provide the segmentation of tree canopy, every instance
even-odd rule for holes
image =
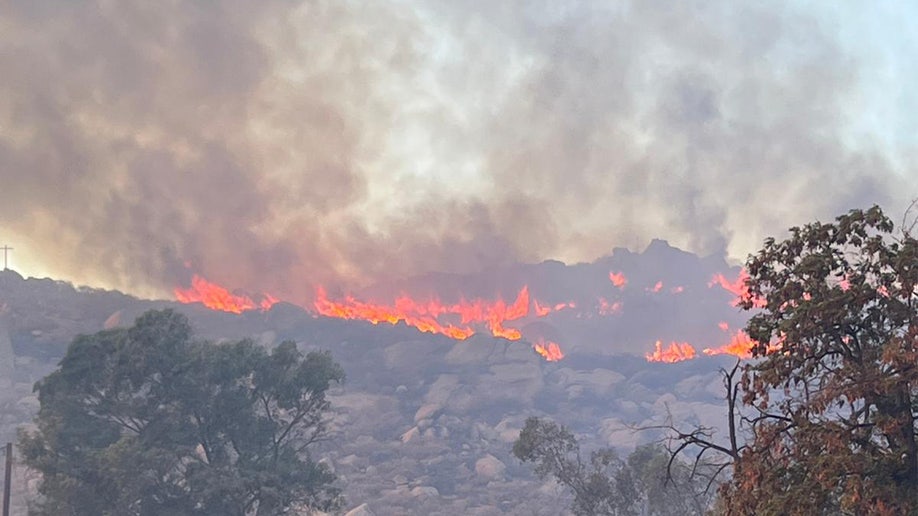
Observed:
[[[36,384],[40,405],[35,431],[21,434],[20,447],[25,463],[43,474],[37,513],[84,515],[274,515],[299,507],[335,509],[341,501],[333,473],[310,457],[310,446],[325,435],[326,391],[345,376],[327,352],[300,353],[293,342],[283,342],[270,352],[248,340],[218,344],[194,339],[188,319],[170,310],[147,312],[130,328],[109,330],[75,338],[57,369]]]
[[[680,461],[671,462],[667,450],[656,444],[641,445],[623,461],[612,448],[604,448],[593,451],[588,461],[582,457],[579,444],[569,429],[554,422],[533,417],[528,419],[513,446],[513,454],[522,461],[532,463],[536,474],[541,478],[552,477],[573,494],[571,510],[577,516],[607,515],[612,516],[643,515],[665,516],[703,515],[710,506],[712,497],[706,492],[705,483],[700,477],[692,477],[690,467]]]
[[[867,210],[853,210],[829,223],[816,222],[790,229],[785,240],[767,239],[762,250],[747,260],[748,279],[740,307],[754,312],[745,329],[754,341],[753,360],[724,373],[730,442],[717,444],[710,429],[676,430],[674,455],[698,445],[702,453],[721,453],[734,475],[722,485],[719,506],[726,514],[918,514],[918,293],[918,243],[904,223],[897,233],[891,220],[876,206]]]
[[[762,250],[748,260],[748,292],[742,308],[756,311],[746,328],[757,344],[753,353],[760,359],[747,365],[740,386],[743,404],[753,411],[744,421],[751,435],[735,467],[734,476],[724,492],[728,508],[735,513],[782,514],[873,513],[906,514],[918,511],[918,445],[916,441],[918,404],[918,243],[906,226],[897,233],[892,222],[878,206],[867,210],[854,210],[829,223],[816,222],[792,229],[784,241],[767,240]]]
[[[879,207],[853,210],[829,223],[816,222],[790,229],[786,240],[766,239],[762,250],[748,259],[746,287],[739,306],[753,313],[745,329],[754,342],[753,359],[722,371],[726,390],[727,437],[719,443],[714,429],[699,427],[685,431],[669,425],[675,442],[667,460],[670,479],[679,479],[686,470],[678,455],[691,450],[694,466],[714,466],[714,475],[730,470],[733,475],[722,484],[714,512],[736,515],[918,514],[918,240],[910,233],[918,222],[897,229]],[[575,514],[630,514],[636,508],[624,464],[600,452],[588,464],[581,460],[573,435],[561,426],[533,419],[528,422],[513,449],[518,458],[535,464],[539,476],[553,476],[573,491]]]

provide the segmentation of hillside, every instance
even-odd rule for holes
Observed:
[[[0,273],[0,440],[13,440],[16,427],[27,423],[38,408],[31,385],[51,370],[75,335],[131,323],[138,314],[153,308],[173,307],[188,315],[200,336],[214,340],[250,337],[268,347],[290,338],[303,349],[328,349],[349,375],[345,384],[332,392],[333,436],[322,452],[338,474],[350,507],[366,504],[374,514],[558,514],[567,504],[553,484],[540,482],[510,455],[510,446],[528,415],[548,416],[572,427],[588,446],[613,445],[626,452],[635,445],[660,437],[655,432],[634,432],[632,427],[659,423],[668,417],[679,423],[718,426],[722,415],[718,368],[732,362],[732,356],[701,357],[680,363],[648,363],[644,357],[656,340],[693,342],[699,347],[718,347],[730,339],[719,323],[738,329],[743,321],[728,291],[710,285],[713,274],[737,275],[721,258],[699,258],[656,241],[641,254],[620,249],[595,263],[569,266],[556,262],[517,266],[473,276],[430,275],[370,288],[356,295],[369,299],[385,299],[397,293],[452,299],[495,296],[510,298],[525,284],[535,299],[549,304],[570,303],[575,307],[517,321],[525,338],[516,342],[479,334],[463,341],[420,332],[401,323],[395,326],[322,317],[299,306],[281,302],[269,310],[229,314],[175,302],[142,300],[116,292],[82,288],[47,279],[25,279],[10,270]],[[558,362],[547,362],[532,350],[528,337],[543,334],[559,342],[566,356]],[[23,503],[28,475],[18,471],[14,503]],[[623,288],[611,282],[610,271],[628,278]]]

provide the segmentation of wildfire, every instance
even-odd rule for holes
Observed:
[[[765,299],[758,297],[753,297],[749,290],[747,283],[749,277],[748,273],[745,269],[741,269],[738,278],[732,282],[726,279],[724,275],[716,273],[708,284],[709,288],[717,285],[731,293],[736,297],[733,303],[737,307],[742,301],[752,300],[754,307],[760,308],[764,308],[767,304]]]
[[[200,303],[208,308],[237,314],[258,308],[266,311],[279,301],[269,295],[264,295],[261,301],[257,303],[247,296],[233,294],[223,287],[208,281],[197,275],[193,275],[191,287],[187,289],[175,288],[174,293],[177,300],[183,303]]]
[[[341,299],[330,299],[324,287],[317,287],[314,303],[308,308],[323,316],[380,323],[396,324],[403,323],[422,332],[444,335],[456,340],[464,340],[481,331],[487,331],[490,335],[514,341],[524,338],[523,332],[509,323],[531,317],[543,317],[558,311],[577,308],[574,302],[548,304],[532,298],[527,286],[523,286],[510,304],[500,298],[493,300],[477,299],[446,303],[435,297],[425,300],[417,300],[405,294],[388,303],[360,300],[353,296],[347,296]],[[175,288],[174,293],[177,300],[184,303],[201,303],[208,308],[237,314],[254,309],[268,310],[280,300],[266,294],[256,300],[246,295],[236,294],[195,274],[189,288]],[[727,322],[720,322],[718,327],[730,336],[728,342],[718,347],[704,348],[701,352],[705,355],[729,354],[743,359],[752,358],[751,350],[756,343],[742,330],[731,332]],[[645,355],[648,361],[670,363],[693,359],[699,355],[694,346],[687,342],[672,341],[665,348],[661,341],[656,341],[654,351]],[[741,270],[738,278],[732,282],[721,274],[714,275],[708,287],[717,285],[735,295],[734,305],[751,299],[755,307],[764,307],[765,300],[751,296],[747,283],[749,276],[745,270]],[[533,343],[533,350],[548,361],[557,361],[565,356],[556,342],[539,339]],[[602,315],[621,314],[622,302],[599,298],[598,313]],[[623,272],[609,271],[609,279],[616,288],[624,288],[628,281]],[[644,290],[655,294],[664,291],[664,282],[658,281]],[[684,287],[678,286],[666,288],[673,294],[683,293]],[[780,343],[769,347],[769,351],[780,348]]]
[[[573,303],[562,303],[552,307],[530,300],[529,287],[523,286],[514,301],[508,305],[504,300],[488,301],[480,299],[447,304],[435,298],[420,303],[403,294],[392,305],[359,301],[351,295],[340,301],[330,301],[324,288],[318,287],[314,307],[319,314],[338,318],[364,320],[376,324],[383,322],[394,324],[401,322],[425,332],[442,334],[460,340],[465,339],[476,333],[474,325],[485,326],[492,335],[510,340],[520,340],[523,336],[519,329],[507,327],[506,323],[529,317],[532,304],[534,315],[541,317],[553,311],[573,307]],[[441,322],[441,318],[458,320],[458,324]]]
[[[423,332],[442,334],[457,340],[464,340],[476,332],[468,326],[458,326],[450,324],[443,325],[436,319],[446,311],[442,305],[432,302],[425,305],[417,303],[405,295],[399,298],[392,307],[379,304],[369,303],[359,301],[352,296],[348,296],[345,300],[337,302],[329,300],[324,288],[318,287],[314,307],[318,313],[325,316],[352,320],[362,320],[377,324],[381,322],[386,322],[394,325],[401,321]]]
[[[721,322],[717,325],[721,330],[730,334],[730,338],[727,344],[714,348],[706,348],[702,350],[703,354],[710,356],[727,354],[742,359],[752,358],[752,349],[757,343],[745,331],[741,330],[731,333],[728,323]],[[691,344],[674,342],[667,348],[663,350],[661,342],[657,340],[654,352],[645,354],[648,361],[655,362],[677,362],[694,358],[697,356],[695,349]],[[783,342],[783,337],[768,346],[766,352],[771,353],[781,349]]]
[[[560,360],[565,357],[557,343],[550,341],[544,341],[540,339],[540,340],[533,344],[534,350],[546,360],[551,362]]]
[[[476,327],[485,327],[491,335],[515,341],[523,338],[522,332],[516,328],[508,327],[506,323],[529,317],[531,312],[535,317],[544,317],[550,313],[576,307],[573,302],[549,305],[530,298],[528,287],[523,285],[512,304],[500,299],[490,301],[479,299],[451,304],[444,303],[436,298],[421,302],[403,294],[390,304],[361,301],[350,295],[339,301],[330,300],[324,288],[318,286],[312,309],[321,315],[343,319],[362,320],[377,324],[384,322],[394,325],[402,322],[423,332],[444,335],[456,340],[465,340],[477,332]],[[239,314],[246,311],[257,309],[267,310],[280,301],[265,293],[258,302],[247,296],[234,294],[225,288],[194,274],[190,289],[174,288],[175,299],[183,303],[200,303],[211,309]],[[558,343],[540,340],[532,346],[536,352],[549,361],[558,361],[564,356]]]
[[[622,289],[627,283],[627,279],[622,272],[618,272],[610,271],[609,274],[609,279],[615,287]]]
[[[707,348],[703,350],[703,353],[710,356],[715,355],[727,354],[735,356],[742,359],[747,359],[752,357],[752,349],[755,343],[744,331],[740,330],[732,334],[730,340],[726,345],[715,348]]]
[[[664,349],[661,341],[655,342],[655,348],[654,352],[645,354],[647,361],[654,362],[675,363],[695,358],[696,354],[695,348],[690,344],[686,342],[671,342],[669,346]]]
[[[601,297],[599,300],[599,315],[613,315],[620,314],[622,310],[623,305],[621,301],[610,302],[606,299]]]

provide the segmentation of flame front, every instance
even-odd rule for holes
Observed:
[[[523,285],[513,303],[507,304],[502,298],[492,302],[480,299],[469,301],[463,300],[454,304],[444,304],[439,299],[433,298],[425,302],[419,302],[406,295],[399,296],[392,304],[385,304],[361,301],[350,295],[339,301],[330,300],[324,287],[317,287],[313,307],[316,312],[325,316],[353,320],[362,320],[377,324],[383,322],[395,325],[402,322],[423,332],[444,335],[456,340],[465,340],[476,333],[474,326],[484,326],[492,336],[516,341],[523,338],[521,330],[507,326],[508,322],[519,320],[530,316],[530,304],[536,317],[543,317],[553,312],[575,307],[574,302],[558,303],[553,306],[530,299],[528,287]],[[248,296],[234,294],[224,287],[208,281],[202,277],[194,274],[190,288],[174,288],[175,299],[183,303],[200,303],[210,309],[239,314],[254,309],[268,310],[279,300],[265,293],[258,303]],[[540,341],[533,345],[535,351],[547,360],[552,361],[560,360],[564,356],[558,343]]]
[[[727,344],[718,347],[702,349],[702,353],[709,356],[720,355],[731,355],[741,359],[752,359],[752,349],[757,344],[743,329],[731,333],[728,323],[721,322],[717,325],[722,331],[729,334],[730,338]],[[687,343],[680,343],[674,342],[667,348],[663,350],[661,342],[657,341],[655,347],[655,352],[645,354],[647,360],[653,362],[676,362],[697,357],[694,346]],[[768,346],[765,353],[770,353],[780,350],[783,344],[783,337]]]
[[[661,341],[656,341],[654,352],[645,354],[647,361],[652,362],[674,363],[692,359],[696,356],[695,348],[690,344],[686,342],[671,342],[669,346],[664,349]]]
[[[319,314],[337,318],[368,321],[374,324],[385,322],[392,324],[402,322],[424,332],[440,334],[459,340],[465,339],[477,333],[473,326],[485,326],[492,336],[518,341],[524,336],[519,329],[506,326],[508,322],[530,317],[530,305],[535,317],[542,317],[551,312],[573,307],[574,303],[560,303],[552,307],[531,299],[528,287],[523,286],[512,304],[507,304],[502,298],[492,302],[480,299],[469,301],[463,300],[454,304],[446,304],[435,298],[420,303],[403,294],[391,305],[359,301],[351,295],[337,302],[330,299],[322,287],[317,289],[314,307]],[[540,341],[533,345],[535,351],[549,361],[560,360],[564,355],[557,343]],[[440,317],[458,319],[458,324],[442,322]]]
[[[752,349],[756,343],[744,331],[740,330],[732,334],[729,342],[725,345],[715,348],[707,348],[703,350],[704,355],[715,355],[728,354],[743,359],[748,359],[752,357]]]
[[[485,325],[493,336],[505,338],[509,340],[518,340],[523,337],[519,329],[505,327],[505,323],[529,316],[530,302],[528,287],[524,286],[513,303],[508,306],[502,299],[492,302],[479,299],[469,302],[464,300],[454,304],[445,304],[435,298],[420,303],[405,295],[400,296],[392,305],[359,301],[351,295],[340,301],[330,300],[324,288],[318,287],[314,307],[319,314],[337,318],[368,321],[374,324],[385,322],[392,324],[403,322],[424,332],[442,334],[459,340],[466,339],[477,332],[469,325],[476,324]],[[442,316],[459,317],[459,325],[439,322]],[[541,312],[548,308],[539,307]]]
[[[279,301],[269,295],[265,295],[261,301],[257,303],[247,296],[233,294],[225,288],[206,280],[198,275],[193,275],[191,288],[186,289],[174,288],[174,294],[177,300],[183,303],[200,303],[210,309],[239,314],[245,311],[256,309],[268,310]]]
[[[531,298],[528,286],[522,286],[512,304],[499,298],[493,301],[479,299],[468,301],[463,299],[455,303],[443,303],[439,298],[433,297],[425,301],[417,301],[404,293],[389,304],[360,300],[351,295],[338,300],[330,299],[322,286],[316,288],[316,295],[312,306],[306,308],[321,315],[343,319],[368,321],[373,324],[388,323],[393,325],[403,323],[422,332],[444,335],[456,340],[464,340],[485,329],[490,335],[514,341],[524,338],[522,329],[512,327],[509,323],[532,317],[544,317],[552,313],[578,307],[573,301],[550,304]],[[177,300],[184,303],[201,303],[211,309],[237,313],[258,309],[268,310],[279,300],[265,293],[258,301],[245,295],[236,294],[195,274],[189,288],[175,288],[174,293]],[[728,342],[718,347],[703,348],[702,353],[706,355],[728,354],[744,359],[750,358],[752,349],[756,344],[742,329],[732,333],[725,321],[717,325],[730,336]],[[645,354],[647,361],[673,363],[693,359],[699,356],[691,343],[674,341],[665,347],[661,341],[657,341],[653,352]],[[765,300],[751,295],[747,282],[749,274],[741,269],[738,279],[731,281],[721,274],[714,275],[708,287],[717,285],[735,295],[734,305],[750,300],[755,307],[765,307]],[[540,339],[532,344],[534,351],[548,361],[558,361],[565,356],[557,343]],[[618,315],[622,313],[622,302],[599,297],[598,302],[598,316]],[[622,272],[609,271],[608,277],[613,286],[622,290],[629,281]],[[665,291],[663,280],[643,289],[648,293],[655,294]],[[666,289],[670,294],[680,294],[685,290],[682,285]],[[780,348],[780,343],[768,347],[768,353]],[[849,288],[848,284],[842,281],[841,288]]]
[[[362,320],[377,324],[381,322],[386,322],[394,325],[401,321],[425,333],[433,333],[445,335],[457,340],[463,340],[474,334],[474,330],[467,326],[458,326],[451,324],[442,324],[436,319],[442,314],[446,312],[445,307],[435,302],[424,304],[417,303],[407,296],[402,296],[396,300],[392,307],[379,304],[369,303],[359,301],[352,296],[348,296],[345,300],[337,302],[329,300],[324,288],[318,287],[314,307],[318,313],[325,316],[351,320]]]

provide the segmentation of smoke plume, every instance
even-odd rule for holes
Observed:
[[[831,26],[812,13],[775,3],[697,2],[416,1],[114,2],[4,2],[0,15],[0,238],[30,250],[47,270],[82,283],[167,293],[197,273],[220,283],[297,299],[310,295],[317,282],[345,288],[430,270],[464,272],[515,261],[592,260],[616,246],[641,246],[656,236],[698,253],[722,253],[741,258],[765,237],[793,225],[877,202],[893,210],[903,206],[918,184],[877,146],[850,142],[864,75],[862,64],[842,48]]]

